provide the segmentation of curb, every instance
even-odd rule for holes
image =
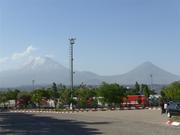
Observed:
[[[15,113],[52,113],[56,114],[54,113],[59,114],[71,114],[76,112],[70,111],[64,111],[60,112],[52,111],[26,111],[20,110],[12,111],[12,110],[8,112]]]
[[[45,110],[9,110],[9,112],[16,113],[53,113],[62,114],[67,113],[65,114],[72,113],[70,114],[75,113],[86,112],[90,112],[105,111],[110,111],[115,112],[113,111],[128,110],[140,110],[143,108],[130,107],[132,108],[123,108],[119,109],[121,108],[117,109],[113,108],[109,109],[103,109],[105,108],[99,109],[92,108],[90,109],[81,109],[83,108],[79,109],[76,109],[72,111],[72,110],[67,111],[69,110],[66,110],[59,111]],[[147,108],[145,109],[154,110],[160,110],[160,108]]]
[[[150,110],[160,110],[162,109],[158,107],[155,107],[151,108],[147,108]]]
[[[95,109],[86,110],[88,109],[77,109],[73,111],[65,111],[67,110],[61,111],[47,111],[49,110],[45,111],[39,110],[41,111],[35,110],[9,110],[9,112],[14,113],[49,113],[64,114],[70,114],[74,113],[87,112],[91,111],[92,112],[99,111]]]
[[[179,122],[169,120],[165,123],[168,125],[173,126],[180,126],[180,122]]]

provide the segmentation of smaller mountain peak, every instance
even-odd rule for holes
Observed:
[[[137,70],[137,69],[141,71],[147,70],[148,71],[150,69],[154,68],[159,69],[159,67],[155,65],[151,62],[147,61],[148,62],[145,62],[136,67],[135,70]]]
[[[158,67],[152,63],[153,62],[147,61],[139,65],[139,67],[148,67],[146,68],[153,67]]]
[[[153,63],[149,61],[145,61],[147,62],[142,63],[142,65],[153,65]]]

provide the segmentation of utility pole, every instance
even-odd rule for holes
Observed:
[[[151,90],[153,90],[153,76],[154,75],[150,74],[151,84]]]
[[[69,39],[70,43],[70,77],[71,91],[71,99],[73,99],[73,88],[74,83],[73,80],[74,82],[73,78],[74,80],[73,76],[74,74],[73,67],[73,59],[74,61],[73,56],[73,46],[75,43],[76,38],[75,40],[75,38],[71,38]],[[72,101],[70,105],[70,110],[73,110],[73,106]]]
[[[35,84],[35,80],[32,80],[33,92],[34,90],[35,86],[34,88]]]

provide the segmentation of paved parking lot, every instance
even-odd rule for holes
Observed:
[[[43,113],[0,113],[0,135],[28,135],[30,134],[35,135],[96,135],[100,134],[105,135],[180,135],[180,127],[171,127],[166,124],[167,118],[164,114],[163,117],[158,110],[124,110],[122,111],[116,111],[94,112],[81,112],[70,114],[65,114]]]

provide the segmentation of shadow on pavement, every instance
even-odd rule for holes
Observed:
[[[91,123],[81,122],[70,120],[64,120],[54,119],[50,117],[47,117],[35,116],[31,114],[17,113],[0,113],[0,135],[93,135],[104,134],[97,129],[91,128],[87,128],[86,125],[89,124],[109,124],[105,122],[103,123]]]

